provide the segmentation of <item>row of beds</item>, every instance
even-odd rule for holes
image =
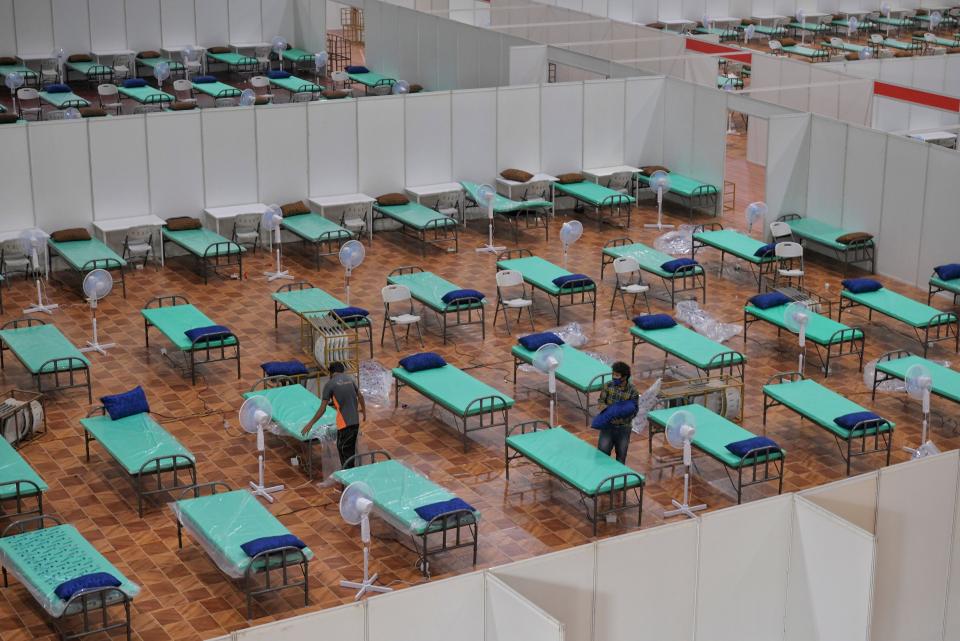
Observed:
[[[88,460],[92,443],[98,443],[130,478],[136,490],[138,513],[142,516],[145,502],[173,493],[179,545],[185,529],[228,577],[242,581],[250,617],[255,597],[278,590],[299,589],[308,599],[308,567],[312,552],[298,540],[246,490],[232,490],[222,483],[199,483],[194,455],[145,411],[115,420],[96,407],[82,422]],[[130,627],[130,603],[138,590],[75,529],[44,513],[43,498],[48,486],[11,444],[0,439],[0,504],[14,507],[5,514],[22,518],[3,529],[0,548],[5,584],[8,572],[25,585],[61,631],[66,619],[80,614],[84,634]],[[397,406],[402,388],[410,388],[453,415],[466,449],[471,431],[494,427],[504,428],[504,461],[508,479],[511,461],[527,458],[578,493],[594,529],[605,515],[636,509],[640,520],[645,476],[605,455],[563,427],[535,421],[509,426],[509,411],[515,400],[449,363],[421,371],[393,368]],[[361,454],[356,467],[335,472],[334,478],[344,485],[363,480],[373,488],[377,512],[399,532],[408,534],[422,572],[429,577],[429,557],[451,549],[471,548],[476,562],[480,513],[466,504],[423,517],[418,509],[455,500],[456,496],[382,451]],[[835,417],[865,411],[860,405],[795,371],[774,376],[763,388],[765,425],[769,410],[782,405],[829,433],[837,442],[849,473],[853,457],[885,452],[888,463],[895,424],[880,417],[864,419],[847,429],[836,424]],[[693,447],[723,466],[740,500],[746,487],[773,482],[781,492],[786,452],[776,444],[762,444],[737,456],[726,446],[757,435],[699,404],[660,408],[649,413],[649,449],[678,407],[691,411],[698,422]],[[933,372],[933,394],[960,403],[960,373],[925,358],[926,348],[937,340],[957,340],[957,317],[883,289],[863,295],[843,291],[841,309],[862,306],[928,332],[939,326],[944,336],[923,335],[924,357],[899,350],[882,355],[875,369],[873,391],[889,379],[904,379],[910,366],[921,363]],[[88,361],[56,327],[36,319],[17,319],[0,328],[0,367],[4,351],[12,352],[37,381],[41,391],[71,387],[76,370],[85,374],[88,397],[92,400]],[[181,296],[152,298],[142,311],[146,345],[153,327],[190,359],[193,377],[198,364],[236,359],[239,378],[240,339],[225,329],[187,336],[188,330],[215,326],[212,320]],[[642,329],[637,322],[630,329],[633,358],[639,345],[648,344],[695,367],[702,378],[724,371],[743,381],[746,356],[680,325],[662,329]],[[308,475],[313,476],[314,448],[323,444],[315,432],[302,436],[301,428],[319,408],[320,400],[295,377],[271,377],[259,382],[244,396],[265,395],[272,401],[274,420],[282,435],[304,450]],[[596,307],[597,285],[522,249],[500,255],[496,268],[518,270],[527,284],[550,298],[553,309],[578,303]],[[465,308],[482,314],[483,300],[444,300],[443,294],[459,289],[456,285],[420,268],[402,268],[390,274],[387,282],[409,286],[413,298],[435,313],[445,338],[448,315],[456,314],[454,325],[476,323],[476,317],[460,323]],[[565,356],[556,379],[573,389],[588,421],[591,397],[610,379],[610,368],[601,359],[562,343]],[[617,257],[632,256],[644,271],[668,282],[693,279],[705,298],[706,269],[696,263],[673,275],[661,267],[671,257],[628,239],[617,239],[603,249],[600,272]],[[307,283],[294,283],[273,293],[275,323],[287,311],[301,317],[335,312],[345,306],[336,297]],[[830,356],[855,355],[862,369],[864,332],[812,312],[806,337]],[[759,270],[771,259],[755,256],[761,242],[729,230],[705,229],[693,235],[698,245],[736,256]],[[763,321],[788,332],[782,307],[761,308],[751,302],[744,307],[744,324]],[[944,290],[960,297],[960,279],[931,278],[930,295]],[[73,579],[105,573],[113,579],[109,585],[62,587]],[[534,351],[519,344],[512,348],[515,384],[519,365],[533,363]],[[366,331],[372,350],[372,321],[365,316],[348,319]],[[274,544],[248,554],[243,544],[266,539]],[[43,377],[72,376],[45,389]],[[817,223],[816,241],[827,240],[824,223]],[[671,301],[686,287],[666,286]],[[332,409],[319,423],[333,423]],[[62,256],[64,248],[51,241],[52,249]],[[803,235],[803,225],[793,221],[797,235]]]

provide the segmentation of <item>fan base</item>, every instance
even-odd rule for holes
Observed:
[[[476,253],[484,253],[499,254],[506,250],[506,247],[500,246],[496,246],[489,244],[484,245],[484,246],[476,248]]]
[[[267,278],[268,282],[273,281],[279,279],[287,279],[292,280],[295,278],[286,270],[281,271],[273,272],[264,272],[264,274]]]
[[[381,593],[385,593],[393,591],[391,587],[372,585],[378,579],[378,574],[376,573],[370,577],[365,579],[361,582],[348,581],[344,580],[340,582],[340,586],[346,588],[357,589],[358,591],[354,598],[355,601],[359,600],[366,592]]]
[[[96,351],[103,355],[106,355],[106,350],[117,346],[115,343],[100,344],[100,343],[92,341],[88,341],[86,346],[79,349],[83,353],[89,352]]]
[[[23,310],[25,314],[41,312],[52,315],[54,309],[56,309],[60,306],[57,304],[46,304],[46,305],[37,303],[39,304],[34,304],[27,308]]]
[[[275,502],[272,494],[284,490],[284,485],[279,485],[267,487],[250,482],[250,490],[255,496],[259,496],[271,503]]]
[[[690,518],[696,518],[694,513],[700,511],[704,510],[708,507],[704,504],[702,504],[691,506],[688,504],[680,502],[674,499],[671,503],[677,508],[673,510],[664,511],[663,516],[664,518],[668,518],[679,515],[684,515]]]

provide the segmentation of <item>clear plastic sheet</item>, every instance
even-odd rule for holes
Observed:
[[[690,255],[692,247],[692,236],[696,227],[688,224],[682,224],[676,229],[665,233],[655,239],[654,244],[654,248],[658,251],[672,255]]]
[[[655,406],[657,402],[662,380],[658,377],[651,386],[641,394],[638,400],[638,406],[639,410],[632,423],[632,431],[638,435],[643,433],[648,427],[648,422],[647,415]]]
[[[676,317],[680,320],[694,328],[697,332],[715,341],[722,343],[742,333],[743,329],[741,325],[733,323],[723,323],[717,320],[709,313],[700,307],[696,300],[677,301],[676,308]]]
[[[147,413],[140,413],[115,420],[106,415],[81,419],[81,423],[91,435],[95,437],[130,474],[138,473],[143,465],[153,459],[178,455],[195,461],[194,456]],[[164,465],[170,465],[171,461],[163,461]]]
[[[375,407],[382,407],[388,405],[390,400],[390,395],[394,382],[391,371],[375,360],[365,360],[360,363],[359,369],[360,390],[364,397],[366,403]]]
[[[589,338],[584,331],[581,325],[575,321],[562,326],[541,330],[543,332],[549,332],[557,334],[564,342],[575,348],[580,348],[588,342]],[[518,371],[525,372],[537,372],[536,368],[531,364],[522,363],[518,367]],[[606,357],[596,353],[590,353],[590,355],[605,363],[612,362]]]
[[[612,365],[615,359],[614,359],[607,355],[596,352],[589,351],[585,351],[584,354],[593,358],[609,366]]]
[[[894,378],[881,382],[877,387],[877,391],[890,392],[904,392],[906,388],[903,380]],[[873,390],[874,376],[878,359],[874,359],[865,363],[863,370],[863,381],[867,389]],[[946,367],[951,366],[949,361],[934,361],[933,362]]]

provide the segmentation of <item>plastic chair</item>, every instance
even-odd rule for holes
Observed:
[[[633,171],[625,171],[611,174],[608,180],[607,187],[621,193],[629,195],[631,191],[633,178]]]
[[[234,107],[238,106],[238,102],[236,98],[228,97],[223,98],[215,98],[215,108],[226,107]]]
[[[254,253],[260,245],[261,241],[261,222],[262,218],[261,214],[250,213],[238,215],[235,220],[232,236],[232,240],[240,245],[247,246],[252,246]]]
[[[339,224],[348,230],[361,239],[366,230],[367,218],[369,206],[361,203],[354,203],[343,208]]]
[[[145,268],[153,252],[152,237],[153,239],[153,228],[148,226],[139,226],[128,229],[125,236],[123,244],[122,257],[131,265],[139,260]]]
[[[528,297],[527,287],[520,272],[515,270],[503,270],[496,272],[497,292],[497,300],[493,324],[495,326],[498,314],[503,311],[508,334],[512,334],[509,317],[509,311],[517,310],[517,323],[519,323],[523,310],[526,309],[530,323],[531,331],[535,331],[532,309],[533,302],[531,289]],[[515,292],[519,288],[517,295],[510,293]]]
[[[774,242],[780,242],[784,240],[794,241],[794,238],[792,230],[787,222],[781,221],[774,221],[769,224],[772,237]]]
[[[786,279],[788,285],[792,285],[793,280],[796,279],[798,283],[798,287],[802,289],[804,273],[803,252],[803,247],[798,243],[790,241],[776,243],[775,254],[778,260],[778,268],[774,278],[774,287],[776,288],[780,278]]]
[[[10,274],[23,273],[26,279],[29,279],[32,273],[32,269],[30,257],[23,251],[21,243],[19,239],[9,239],[0,243],[0,272],[7,283],[9,289],[11,285]]]
[[[831,36],[830,41],[831,46],[838,48],[842,48],[844,44],[844,42],[841,38],[837,37],[832,37]]]
[[[102,109],[111,109],[115,110],[117,115],[121,115],[122,111],[122,104],[117,85],[111,84],[100,84],[97,88],[99,103]]]
[[[786,52],[783,51],[782,43],[778,40],[772,39],[768,41],[768,45],[771,51],[775,55],[786,55]]]
[[[626,317],[630,317],[626,300],[627,295],[633,295],[631,308],[636,306],[637,299],[642,295],[648,314],[650,313],[650,308],[648,296],[649,286],[643,282],[642,274],[637,260],[631,257],[621,257],[615,259],[613,263],[616,278],[614,295],[611,300],[610,311],[612,311],[615,301],[618,296],[621,300]]]
[[[60,70],[58,65],[56,59],[46,59],[41,61],[41,69],[40,73],[41,77],[40,83],[44,85],[51,83],[56,83],[60,81]]]
[[[59,109],[52,109],[54,110],[47,111],[45,115],[45,119],[49,121],[64,120],[66,114],[65,110]]]
[[[174,80],[173,84],[175,99],[180,102],[186,102],[196,104],[197,100],[193,95],[193,87],[189,80],[183,79]]]
[[[181,52],[182,61],[185,71],[185,80],[188,80],[191,74],[198,75],[202,73],[202,58],[200,55],[188,56],[186,51]]]
[[[270,66],[270,55],[271,49],[268,45],[267,47],[255,47],[255,57],[258,63],[258,68],[262,71],[268,70]]]
[[[18,108],[20,117],[26,119],[26,116],[33,115],[36,120],[43,120],[43,114],[42,104],[39,97],[39,92],[34,88],[25,87],[18,89],[17,94]]]
[[[386,329],[389,325],[395,344],[395,348],[399,352],[399,343],[396,333],[396,326],[406,327],[406,333],[405,340],[409,340],[410,327],[415,326],[421,347],[424,345],[420,326],[421,316],[414,314],[414,304],[408,287],[401,285],[388,285],[381,289],[381,294],[384,305],[385,317],[381,333],[381,347],[384,341]],[[391,311],[391,306],[399,306],[408,302],[408,312],[404,312],[394,315]]]
[[[459,216],[460,212],[460,204],[461,192],[447,192],[439,195],[435,204],[434,209],[438,212],[447,216],[455,218]]]
[[[119,55],[114,57],[112,61],[113,77],[115,81],[121,81],[131,77],[132,59],[127,55]]]
[[[336,71],[331,74],[331,78],[333,85],[333,89],[337,90],[341,90],[345,89],[350,80],[348,72],[343,71]]]
[[[251,87],[257,97],[265,98],[272,101],[274,97],[270,90],[270,84],[269,79],[265,76],[253,76],[249,82]]]

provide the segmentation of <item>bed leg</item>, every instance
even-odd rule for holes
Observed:
[[[593,513],[592,517],[593,527],[593,536],[596,537],[597,536],[598,522],[599,517],[598,512],[598,495],[594,495],[593,500]]]

